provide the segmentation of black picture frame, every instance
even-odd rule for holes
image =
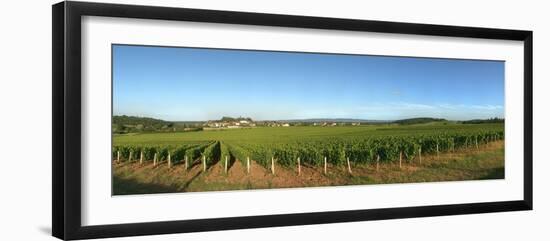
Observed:
[[[533,210],[532,175],[532,134],[533,100],[532,93],[533,31],[436,25],[298,16],[176,8],[82,2],[61,2],[52,6],[52,64],[53,95],[52,146],[52,230],[53,236],[63,239],[80,239],[191,232],[314,224],[404,218],[526,210]],[[81,59],[81,16],[95,16],[218,23],[322,29],[439,36],[444,36],[523,41],[524,46],[524,199],[496,202],[472,203],[410,207],[288,214],[172,221],[136,223],[92,226],[82,226],[81,221]]]

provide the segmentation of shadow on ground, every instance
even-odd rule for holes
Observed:
[[[500,167],[498,168],[492,168],[488,173],[488,174],[483,177],[479,178],[482,179],[504,179],[505,177],[505,171],[504,167]]]
[[[113,178],[113,195],[141,194],[164,193],[178,192],[178,188],[174,186],[170,186],[166,185],[151,183],[143,183],[138,181],[134,179],[127,179],[115,176]]]

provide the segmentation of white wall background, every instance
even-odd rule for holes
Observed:
[[[483,1],[393,0],[370,2],[365,1],[275,0],[256,1],[252,0],[138,0],[112,0],[108,2],[174,6],[196,8],[305,15],[455,25],[534,30],[534,184],[534,211],[408,219],[244,230],[123,238],[115,240],[229,240],[235,239],[243,240],[331,240],[345,238],[349,240],[381,239],[396,240],[546,240],[550,237],[547,228],[550,215],[550,175],[546,175],[550,167],[545,147],[550,125],[546,124],[550,116],[545,104],[550,101],[548,93],[550,73],[546,54],[550,54],[550,26],[547,15],[549,7],[545,1]],[[0,17],[0,150],[0,240],[55,240],[50,236],[51,228],[51,5],[54,1],[35,0],[31,1],[11,1],[1,4]]]

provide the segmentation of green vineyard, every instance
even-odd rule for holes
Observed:
[[[161,136],[166,134],[146,134],[130,136],[115,136],[112,151],[112,159],[121,162],[159,162],[168,161],[172,164],[188,162],[193,163],[199,162],[208,167],[228,160],[237,160],[245,165],[248,159],[269,169],[273,159],[277,165],[289,167],[297,165],[299,158],[302,164],[321,166],[326,162],[332,165],[346,165],[348,160],[353,164],[387,163],[401,160],[410,161],[425,154],[437,155],[441,152],[454,152],[462,149],[477,148],[481,145],[504,139],[503,125],[488,124],[480,125],[422,126],[406,128],[389,126],[367,127],[332,127],[328,128],[316,127],[262,128],[220,131],[210,131],[170,134],[175,136]]]

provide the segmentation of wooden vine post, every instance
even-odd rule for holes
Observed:
[[[247,173],[250,173],[250,159],[251,158],[247,157]]]
[[[141,151],[140,154],[140,165],[144,164],[143,163],[143,151]]]
[[[206,158],[204,154],[203,156],[203,172],[207,171],[206,170]]]
[[[119,163],[120,161],[120,151],[117,151],[117,161],[115,162]]]
[[[156,166],[157,162],[157,153],[154,154],[153,162],[153,166]]]
[[[171,162],[171,156],[169,151],[168,154],[168,168],[171,168],[172,163]]]
[[[274,157],[272,155],[271,162],[271,168],[272,174],[275,174]]]
[[[439,159],[439,146],[437,142],[436,144],[436,154]]]
[[[130,150],[129,157],[129,162],[132,162],[132,156],[133,152],[131,151]]]
[[[225,156],[225,172],[227,175],[228,162],[228,158],[229,157]]]
[[[327,159],[325,155],[324,160],[324,173],[326,176],[327,172]]]
[[[302,174],[301,173],[301,168],[300,157],[297,158],[298,168],[298,175]]]
[[[349,174],[353,174],[352,173],[350,162],[349,157],[347,157],[347,162],[348,170]]]
[[[479,149],[477,137],[476,135],[475,142],[476,149]]]
[[[188,170],[188,158],[187,154],[184,158],[185,164],[185,170]]]
[[[401,170],[401,160],[403,157],[403,151],[399,151],[399,167]]]

